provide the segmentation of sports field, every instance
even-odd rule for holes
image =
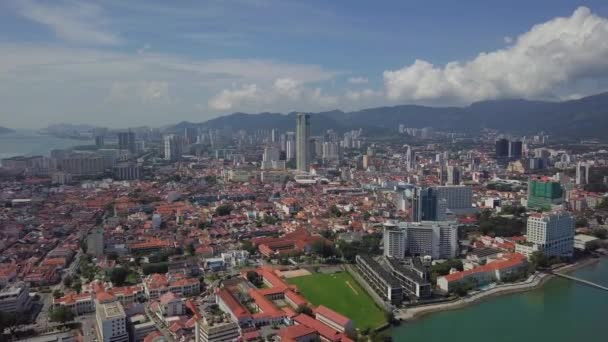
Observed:
[[[286,279],[288,283],[297,285],[300,291],[306,299],[316,306],[322,304],[352,319],[358,329],[375,328],[385,323],[385,317],[383,312],[378,308],[370,297],[346,271],[334,274],[324,274],[318,273],[311,275]]]

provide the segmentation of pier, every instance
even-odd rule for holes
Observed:
[[[572,276],[566,274],[554,272],[551,273],[556,276],[572,280],[577,282],[583,284],[600,289],[606,291],[608,291],[608,287],[599,284],[586,280]]]

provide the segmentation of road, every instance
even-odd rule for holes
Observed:
[[[156,328],[160,331],[169,342],[175,342],[175,340],[173,336],[166,325],[164,321],[160,320],[154,313],[149,310],[149,306],[147,305],[146,304],[145,310],[146,314],[151,321],[155,323]]]

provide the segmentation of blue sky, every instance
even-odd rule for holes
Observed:
[[[250,0],[224,1],[66,1],[7,0],[0,3],[0,125],[16,127],[39,127],[58,122],[87,123],[110,126],[161,125],[183,120],[200,121],[230,112],[350,110],[373,106],[412,103],[435,105],[464,105],[483,99],[517,97],[554,100],[572,98],[608,90],[608,1],[577,2],[560,0],[525,1],[331,1]]]

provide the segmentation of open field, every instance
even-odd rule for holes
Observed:
[[[380,326],[385,323],[385,317],[383,311],[378,308],[370,297],[348,273],[344,272],[333,274],[316,274],[286,279],[291,284],[297,285],[301,293],[315,306],[322,304],[352,319],[358,329],[375,328]]]

